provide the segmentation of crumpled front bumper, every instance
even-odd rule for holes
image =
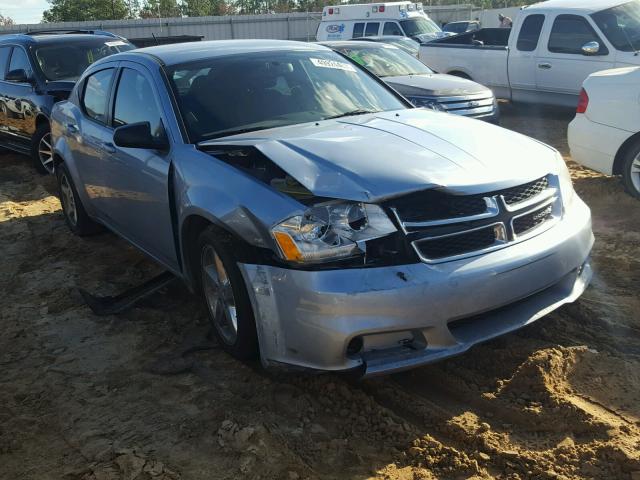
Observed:
[[[266,364],[281,363],[323,370],[363,369],[363,375],[368,376],[410,368],[461,353],[475,344],[519,328],[578,298],[590,282],[591,270],[588,259],[593,243],[590,212],[587,206],[576,196],[571,208],[553,228],[523,242],[483,255],[435,265],[417,264],[376,268],[306,271],[259,265],[240,265],[255,312],[262,360]]]

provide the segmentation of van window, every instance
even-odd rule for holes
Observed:
[[[366,24],[365,36],[377,36],[379,31],[379,26],[380,26],[379,22],[370,22]]]
[[[537,47],[538,42],[545,17],[543,14],[534,14],[526,17],[522,24],[522,26],[518,38],[516,47],[520,51],[534,51]]]
[[[364,23],[355,23],[354,25],[352,38],[359,38],[363,36],[364,28]]]
[[[396,22],[385,22],[383,30],[383,35],[388,35],[401,36],[403,35],[402,31],[399,26]]]
[[[556,17],[549,37],[548,50],[552,52],[566,54],[582,54],[582,46],[588,42],[595,41],[600,44],[599,56],[608,54],[608,50],[592,28],[582,16],[563,14]]]

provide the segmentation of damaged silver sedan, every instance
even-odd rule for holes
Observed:
[[[574,192],[566,165],[557,151],[534,140],[483,122],[411,107],[408,102],[369,73],[324,46],[283,41],[221,41],[153,47],[115,55],[90,66],[67,101],[58,104],[53,114],[56,167],[65,219],[74,233],[86,235],[105,225],[155,259],[202,296],[222,346],[238,358],[260,357],[265,366],[281,364],[323,370],[358,370],[366,376],[405,369],[460,353],[478,343],[526,325],[581,295],[591,279],[588,257],[593,243],[589,209]]]

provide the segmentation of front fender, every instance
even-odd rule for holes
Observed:
[[[269,231],[272,226],[286,218],[302,212],[305,207],[294,199],[277,191],[248,174],[207,154],[199,151],[189,145],[176,153],[174,163],[175,172],[173,184],[179,232],[183,232],[183,228],[187,219],[192,216],[197,215],[221,227],[254,247],[274,249],[274,244]]]

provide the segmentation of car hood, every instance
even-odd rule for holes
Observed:
[[[383,81],[405,96],[460,96],[481,93],[485,93],[492,96],[492,92],[484,86],[470,80],[446,74],[422,74],[420,75],[412,75],[384,77]]]
[[[419,109],[407,109],[393,112],[384,112],[277,128],[227,137],[200,143],[201,148],[219,145],[253,146],[317,196],[349,200],[374,202],[424,189],[439,188],[455,193],[471,194],[505,188],[531,181],[555,170],[555,149],[517,133],[483,122],[454,115]]]

